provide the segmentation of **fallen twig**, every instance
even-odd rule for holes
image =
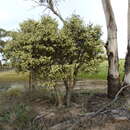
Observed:
[[[108,104],[102,108],[95,112],[90,113],[87,115],[85,116],[90,116],[91,118],[94,117],[105,110],[106,108],[110,106],[116,102],[119,96],[122,92],[122,91],[128,87],[126,84],[125,86],[121,87],[121,88],[117,93],[115,96],[115,98]]]

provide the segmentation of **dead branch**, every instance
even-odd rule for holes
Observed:
[[[123,91],[125,89],[129,86],[126,85],[122,87],[121,88],[117,93],[114,99],[108,104],[102,108],[95,112],[90,113],[85,115],[79,115],[82,116],[87,116],[91,117],[91,118],[96,116],[101,113],[105,111],[107,108],[115,103],[119,97],[119,96]]]
[[[54,0],[31,0],[39,6],[42,6],[46,8],[47,9],[48,9],[55,15],[63,22],[64,25],[65,21],[58,10],[59,9],[55,9],[57,1],[55,0],[55,3]]]
[[[88,113],[80,115],[78,116],[80,117],[77,117],[74,119],[67,121],[65,121],[55,126],[51,127],[51,129],[49,130],[56,130],[54,129],[61,130],[59,129],[63,127],[62,126],[66,125],[71,122],[73,122],[73,120],[76,121],[72,124],[74,124],[74,126],[82,121],[86,120],[87,119],[91,119],[98,115],[99,114],[103,114],[107,112],[110,112],[110,110],[106,110],[107,108],[116,102],[119,96],[122,92],[122,91],[128,87],[128,85],[127,87],[126,85],[122,87],[117,93],[114,99],[107,105],[95,112]]]

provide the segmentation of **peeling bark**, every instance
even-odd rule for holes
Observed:
[[[125,72],[124,81],[124,85],[126,85],[130,86],[130,0],[128,0],[128,39],[127,52],[125,60]]]
[[[115,20],[115,18],[111,5],[110,0],[102,0],[103,7],[106,20],[107,28],[108,38],[106,46],[106,48],[108,59],[108,74],[107,78],[108,82],[108,97],[110,98],[114,98],[117,92],[118,92],[120,88],[120,84],[119,67],[118,51],[117,38],[117,28]]]

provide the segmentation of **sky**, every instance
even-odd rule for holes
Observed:
[[[25,20],[29,19],[33,19],[37,20],[41,18],[42,15],[45,15],[49,13],[51,15],[56,18],[55,16],[50,13],[52,12],[43,11],[43,8],[37,6],[30,0],[0,0],[0,28],[3,28],[7,30],[14,30],[18,29],[20,23],[21,23]],[[103,35],[102,38],[106,43],[107,36],[107,32],[105,18],[102,6],[101,0],[64,0],[59,3],[59,7],[58,8],[61,14],[64,18],[70,17],[73,14],[79,14],[86,24],[92,23],[96,25],[100,25],[102,28]],[[126,53],[127,41],[127,4],[128,0],[111,0],[111,1],[115,16],[118,29],[118,46],[119,58],[125,58]],[[60,20],[59,23],[61,24]]]

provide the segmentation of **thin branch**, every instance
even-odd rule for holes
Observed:
[[[57,12],[54,7],[54,3],[53,0],[48,0],[47,4],[48,2],[48,8],[58,17],[59,17],[60,20],[64,23],[65,23],[65,21],[60,14],[60,13]]]
[[[96,116],[97,115],[101,113],[108,107],[114,104],[117,100],[119,96],[122,92],[122,91],[128,87],[127,85],[126,85],[122,87],[117,93],[114,99],[108,104],[102,108],[95,112],[93,112],[88,115],[85,116],[90,116],[91,118]]]
[[[31,0],[39,6],[42,6],[47,8],[48,9],[52,11],[52,13],[56,15],[63,23],[64,25],[65,21],[59,12],[57,8],[56,10],[55,8],[57,1],[54,2],[54,0]]]

